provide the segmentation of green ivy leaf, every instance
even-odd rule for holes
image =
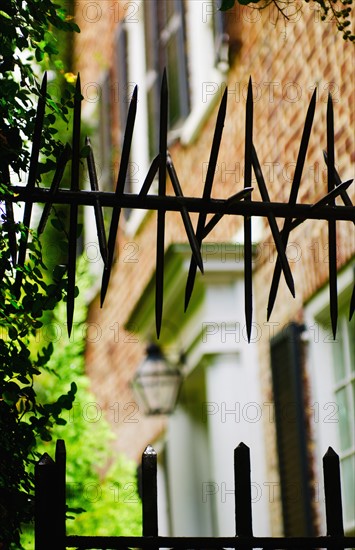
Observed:
[[[38,47],[35,51],[35,55],[36,59],[37,62],[41,62],[43,60],[44,54]]]
[[[70,24],[69,22],[70,29],[75,32],[80,33],[80,29],[78,25],[75,23],[71,22]]]
[[[0,15],[5,18],[11,20],[11,16],[7,14],[7,13],[2,10],[0,10]]]
[[[66,425],[67,423],[67,421],[65,419],[61,418],[57,418],[56,420],[56,424],[59,425]]]
[[[15,340],[17,339],[18,333],[15,327],[14,326],[10,326],[8,332],[8,336],[9,334],[10,339]]]
[[[44,441],[48,442],[52,440],[52,437],[49,431],[47,430],[41,430],[40,435],[41,439]]]
[[[56,218],[52,218],[51,221],[51,225],[56,229],[59,231],[61,231],[63,230],[63,226],[61,222]]]

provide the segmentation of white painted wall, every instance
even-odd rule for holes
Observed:
[[[254,534],[265,536],[269,534],[268,502],[268,492],[263,484],[266,480],[265,459],[265,452],[262,429],[262,410],[260,404],[260,395],[257,379],[257,362],[250,355],[245,362],[242,354],[223,354],[215,357],[213,364],[207,369],[208,411],[208,423],[213,474],[212,478],[217,484],[216,513],[217,511],[218,536],[235,536],[234,483],[234,450],[242,441],[250,448],[251,460],[252,506]]]
[[[179,409],[170,420],[168,438],[169,470],[175,474],[169,477],[170,491],[175,497],[171,510],[174,521],[174,534],[193,535],[235,536],[234,477],[234,449],[242,441],[251,448],[253,517],[254,535],[270,535],[268,507],[269,490],[262,484],[266,481],[265,452],[256,348],[256,344],[247,344],[244,326],[243,281],[237,273],[227,273],[227,269],[211,273],[205,272],[206,290],[204,304],[195,319],[194,345],[188,358],[189,369],[203,364],[206,382],[206,402],[201,404],[201,428]],[[189,348],[189,342],[184,341],[185,347]],[[196,332],[201,333],[196,340]],[[188,377],[184,383],[189,384]]]
[[[210,479],[207,435],[203,425],[192,422],[188,415],[179,407],[170,421],[167,436],[167,465],[169,484],[171,523],[172,530],[170,534],[174,536],[212,536],[212,514],[209,505],[203,507],[202,498],[203,483]]]

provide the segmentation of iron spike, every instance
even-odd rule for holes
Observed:
[[[203,274],[203,263],[199,244],[196,238],[190,217],[188,211],[186,207],[182,205],[180,210],[186,232],[194,259],[200,270]],[[183,197],[181,186],[177,176],[173,162],[168,151],[167,160],[167,165],[168,171],[176,196]]]
[[[137,107],[137,100],[138,88],[135,86],[129,108],[123,142],[121,161],[118,176],[115,194],[115,203],[113,207],[108,240],[108,256],[107,267],[104,268],[101,287],[101,294],[100,299],[102,308],[103,306],[109,282],[113,261],[118,228],[121,210],[121,205],[120,200],[123,193],[128,167],[129,158],[136,115]]]
[[[203,194],[203,199],[208,200],[210,199],[217,161],[223,130],[226,113],[227,103],[227,96],[228,90],[226,86],[220,105],[218,113],[212,144],[208,167]],[[197,265],[193,257],[191,258],[185,293],[185,311],[186,311],[192,294],[196,273]],[[200,212],[198,219],[196,233],[196,239],[201,247],[203,237],[202,237],[207,216],[207,212]]]
[[[329,269],[329,281],[330,303],[330,314],[334,341],[336,337],[338,312],[337,287],[337,273],[336,226],[336,220],[328,220],[328,233]],[[334,153],[334,119],[333,104],[330,92],[328,96],[326,122],[327,120],[327,152],[328,160],[327,164],[328,168],[327,173],[327,177],[328,193],[332,191],[334,187],[334,168],[335,164]],[[334,198],[330,204],[335,204]]]
[[[157,338],[159,339],[162,321],[163,301],[164,273],[164,251],[165,221],[165,210],[159,210],[157,214],[157,234],[156,257],[156,295],[155,304],[156,330]],[[159,152],[160,157],[159,174],[158,193],[162,198],[166,193],[166,168],[167,146],[168,114],[168,90],[166,70],[164,70],[161,87],[160,108]]]
[[[103,215],[101,205],[99,199],[95,197],[94,209],[96,224],[98,240],[101,256],[105,267],[107,267],[108,261],[108,254],[106,236]],[[89,153],[87,157],[87,162],[90,184],[92,191],[99,191],[99,187],[98,183],[96,170],[94,156],[91,144],[89,137],[86,137],[85,145],[89,147]]]
[[[51,184],[50,191],[51,195],[55,195],[58,189],[63,176],[64,171],[68,161],[71,155],[71,147],[67,142],[59,157],[57,164],[56,170]],[[51,211],[53,203],[54,202],[50,201],[45,204],[39,223],[37,231],[39,236],[43,233]]]
[[[287,258],[282,238],[277,225],[276,219],[273,213],[271,212],[267,214],[268,220],[273,237],[276,248],[281,262],[281,266],[284,273],[285,279],[292,296],[295,297],[295,290],[293,278]],[[252,147],[252,161],[261,197],[264,202],[270,202],[269,196],[261,168],[254,145]]]
[[[303,131],[293,180],[289,200],[289,205],[293,206],[296,204],[298,192],[302,175],[303,169],[313,122],[316,104],[316,88],[312,95],[312,97],[307,112],[305,123]],[[277,259],[273,275],[269,296],[267,310],[267,320],[269,320],[271,315],[276,298],[278,288],[281,274],[281,265],[279,259]],[[284,221],[283,228],[281,233],[285,250],[286,250],[289,235],[291,230],[292,222],[292,218],[286,218]]]
[[[244,216],[244,287],[245,309],[245,314],[248,342],[250,342],[252,322],[253,303],[252,290],[252,237],[251,216]],[[251,186],[252,172],[252,151],[253,113],[253,104],[252,81],[249,77],[246,107],[245,142],[245,158],[244,181],[244,188],[248,188]],[[250,197],[246,197],[245,201],[250,201]]]
[[[68,336],[70,337],[73,322],[75,295],[76,269],[77,242],[78,224],[78,203],[72,203],[70,207],[68,250],[68,275],[67,298],[67,320]],[[80,152],[81,109],[81,103],[82,99],[81,92],[80,74],[77,75],[74,99],[73,129],[72,140],[72,155],[71,178],[71,191],[75,192],[79,191],[79,174]]]
[[[144,181],[141,189],[139,193],[140,198],[141,197],[145,197],[148,193],[156,174],[158,171],[160,164],[160,154],[158,154],[153,160],[150,167],[147,175]]]

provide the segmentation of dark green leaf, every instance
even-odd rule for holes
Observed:
[[[63,224],[56,218],[52,218],[51,221],[52,226],[59,231],[62,231],[63,229]]]
[[[66,425],[67,423],[67,421],[65,419],[61,418],[57,418],[56,420],[56,424],[59,425]]]
[[[10,339],[15,340],[17,338],[18,334],[18,333],[15,327],[13,326],[11,326],[8,331],[8,336],[9,334]]]

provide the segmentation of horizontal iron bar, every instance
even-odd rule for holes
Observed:
[[[345,206],[325,206],[314,208],[308,204],[297,204],[293,206],[286,203],[251,201],[242,201],[226,207],[228,199],[208,199],[189,197],[165,196],[150,195],[142,196],[134,194],[123,194],[120,198],[120,207],[133,209],[153,210],[180,211],[183,205],[190,212],[203,212],[207,214],[218,213],[230,215],[267,216],[271,211],[276,217],[285,218],[336,220],[354,221],[355,216],[355,207]],[[32,202],[45,203],[49,201],[59,204],[65,204],[94,205],[97,199],[102,206],[113,207],[117,199],[115,193],[98,191],[72,191],[68,189],[61,189],[54,195],[46,188],[36,188],[28,192],[26,188],[21,186],[12,186],[15,195],[7,195],[5,198],[13,202]]]
[[[215,538],[209,537],[107,537],[99,536],[95,537],[85,536],[66,536],[66,547],[75,547],[79,549],[109,549],[144,548],[156,549],[161,548],[175,548],[180,550],[193,549],[212,549],[232,548],[239,549],[247,547],[249,548],[278,549],[283,548],[287,549],[298,548],[306,549],[325,548],[330,548],[337,544],[337,548],[350,548],[355,546],[355,537],[333,537],[329,536],[311,537],[222,537]]]

